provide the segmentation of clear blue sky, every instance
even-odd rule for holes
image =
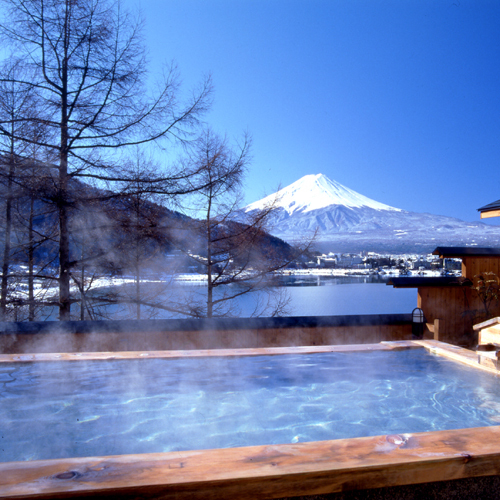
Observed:
[[[471,221],[480,220],[476,208],[500,198],[500,0],[127,0],[128,4],[141,7],[146,24],[146,39],[153,68],[161,61],[176,60],[187,90],[211,72],[215,88],[214,107],[206,119],[218,131],[236,138],[247,129],[253,137],[253,161],[247,178],[246,201],[251,202],[308,174],[321,173],[375,200],[406,210],[452,216]]]

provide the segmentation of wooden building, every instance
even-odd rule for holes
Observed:
[[[493,202],[478,209],[480,213],[480,217],[481,219],[486,218],[499,217],[500,215],[500,200],[496,200],[498,201]]]
[[[417,306],[423,310],[425,318],[424,338],[432,338],[453,344],[471,347],[477,345],[477,333],[473,330],[473,325],[496,316],[500,316],[500,305],[498,300],[494,299],[489,304],[489,312],[485,313],[485,305],[477,288],[480,275],[492,280],[492,285],[496,284],[496,280],[500,273],[500,248],[458,247],[439,247],[432,253],[443,258],[458,258],[462,260],[462,276],[426,277],[415,278],[411,277],[394,278],[388,283],[396,288],[418,288],[418,299]]]

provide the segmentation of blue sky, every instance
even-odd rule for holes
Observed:
[[[186,91],[211,73],[215,88],[214,105],[206,120],[218,131],[236,139],[248,130],[253,138],[253,160],[246,181],[246,202],[252,202],[308,174],[321,173],[373,199],[405,210],[453,216],[470,221],[480,220],[476,208],[500,198],[500,2],[496,0],[128,0],[128,4],[140,7],[146,23],[146,39],[153,71],[164,61],[176,60]]]

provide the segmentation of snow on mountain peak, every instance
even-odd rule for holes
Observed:
[[[249,205],[243,209],[247,212],[257,209],[261,209],[267,205],[271,204],[277,198],[277,206],[282,207],[290,215],[296,212],[304,213],[334,205],[342,205],[351,208],[355,208],[366,207],[379,210],[401,211],[401,210],[378,202],[362,195],[321,174],[312,174],[305,176],[288,186],[275,193]]]

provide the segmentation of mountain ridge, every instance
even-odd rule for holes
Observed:
[[[290,243],[309,237],[316,232],[316,242],[323,248],[330,248],[339,251],[358,251],[365,250],[401,252],[412,251],[422,253],[432,252],[436,246],[465,246],[469,245],[490,246],[500,245],[500,227],[486,225],[481,222],[466,222],[454,217],[413,212],[389,206],[366,197],[321,174],[303,176],[297,181],[275,193],[246,206],[243,211],[251,213],[276,200],[272,226],[268,232]]]

